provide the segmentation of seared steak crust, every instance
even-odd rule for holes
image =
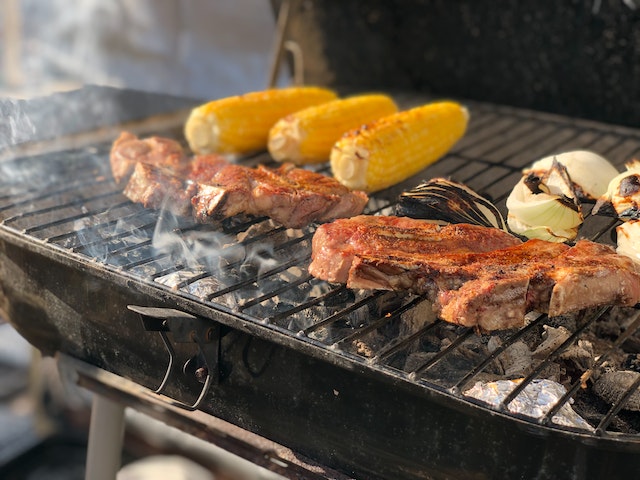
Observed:
[[[217,219],[225,218],[241,213],[256,215],[266,215],[287,227],[298,228],[315,221],[321,222],[345,216],[360,214],[369,199],[363,192],[353,192],[333,179],[324,175],[297,168],[290,164],[285,164],[276,169],[271,169],[261,166],[250,168],[228,163],[208,179],[200,178],[200,186],[197,194],[193,199],[194,212],[198,220]]]
[[[338,220],[318,227],[313,238],[312,261],[309,267],[310,273],[319,278],[338,283],[347,283],[354,258],[361,258],[371,255],[380,260],[390,259],[384,267],[394,269],[394,258],[415,258],[420,255],[441,255],[454,251],[460,253],[483,252],[520,244],[520,239],[500,230],[466,224],[459,224],[443,226],[407,217],[361,215],[351,218]]]
[[[132,174],[137,163],[142,163],[165,170],[170,174],[177,176],[184,176],[190,170],[190,161],[189,157],[177,141],[166,138],[153,136],[146,139],[140,139],[136,136],[128,132],[122,132],[118,138],[113,143],[110,154],[110,163],[113,176],[118,184],[126,182]]]
[[[550,316],[564,314],[568,307],[572,310],[579,310],[587,307],[613,304],[625,306],[632,306],[640,301],[640,265],[629,257],[617,254],[612,247],[597,243],[584,240],[578,242],[547,271],[546,275],[553,280],[554,284],[549,304],[548,312]]]
[[[634,305],[640,301],[640,267],[632,259],[618,255],[611,247],[584,240],[579,241],[574,247],[540,240],[530,240],[524,243],[503,238],[506,234],[496,229],[463,225],[443,227],[423,226],[423,238],[406,234],[394,217],[358,217],[345,221],[338,221],[320,226],[313,238],[312,262],[309,269],[311,274],[329,281],[345,283],[351,288],[405,290],[428,296],[433,302],[439,317],[447,321],[484,330],[504,329],[522,326],[525,314],[531,311],[545,312],[553,316],[602,305]],[[474,235],[484,240],[473,241]]]
[[[192,215],[200,222],[219,220],[240,214],[267,216],[286,227],[299,228],[314,222],[321,222],[360,214],[369,200],[365,192],[351,191],[334,179],[324,175],[295,167],[291,164],[285,164],[276,169],[270,169],[263,166],[252,168],[231,163],[217,154],[188,156],[179,143],[171,139],[156,137],[141,139],[130,133],[124,131],[112,146],[110,159],[113,175],[118,183],[129,180],[124,192],[127,197],[150,208],[160,208],[166,205],[173,211],[182,215]]]
[[[191,212],[191,198],[195,194],[197,186],[193,182],[175,177],[160,169],[144,163],[137,163],[131,176],[123,192],[131,201],[142,204],[145,208],[164,208],[179,216],[188,216]]]

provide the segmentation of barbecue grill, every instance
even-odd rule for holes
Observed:
[[[93,390],[99,397],[131,405],[236,452],[290,478],[632,478],[640,468],[640,416],[632,405],[639,391],[637,380],[610,404],[592,393],[591,383],[597,372],[618,358],[640,352],[640,309],[600,308],[559,320],[536,314],[521,330],[487,334],[434,319],[427,299],[409,294],[353,291],[315,279],[307,273],[314,225],[298,230],[283,228],[265,218],[236,217],[209,226],[131,203],[111,178],[107,157],[111,142],[121,128],[181,138],[182,112],[174,116],[149,118],[13,149],[3,158],[0,203],[0,272],[2,309],[15,327],[31,344],[76,370],[79,384]],[[450,177],[491,198],[504,214],[506,197],[521,176],[521,169],[539,157],[573,149],[589,149],[606,157],[620,168],[640,150],[640,130],[463,98],[472,115],[468,132],[445,158],[402,184],[372,196],[365,212],[371,214],[392,214],[399,193],[430,177]],[[512,391],[494,406],[465,394],[473,386],[504,374],[504,360],[517,344],[569,324],[569,335],[532,361]],[[574,347],[597,342],[593,363],[564,367],[566,392],[538,417],[512,411],[512,405]],[[613,245],[616,220],[588,216],[580,236]],[[404,92],[395,96],[403,108],[426,102],[430,96]],[[590,426],[565,425],[557,420],[568,406]],[[274,163],[265,153],[238,160],[247,165]],[[329,174],[327,164],[315,169]]]

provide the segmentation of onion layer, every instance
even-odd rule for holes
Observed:
[[[508,211],[507,222],[509,227],[513,232],[529,238],[543,239],[549,241],[564,242],[574,240],[583,221],[583,217],[575,187],[569,177],[565,167],[554,159],[550,168],[541,176],[531,173],[523,177],[513,189],[506,202]]]

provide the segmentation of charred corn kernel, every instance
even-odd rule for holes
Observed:
[[[333,175],[343,184],[352,189],[374,192],[386,188],[402,181],[417,173],[443,156],[465,133],[469,116],[467,109],[458,103],[446,101],[432,103],[389,115],[362,127],[345,133],[333,146],[330,158]]]
[[[190,148],[196,153],[243,153],[266,149],[269,130],[277,120],[293,112],[337,98],[336,93],[328,89],[316,87],[291,87],[253,92],[212,101],[192,109],[185,125],[185,135]]]
[[[272,157],[278,161],[286,161],[298,164],[307,164],[328,161],[332,147],[343,133],[384,116],[397,112],[397,107],[394,101],[388,96],[380,94],[370,94],[335,100],[300,110],[281,119],[270,129],[268,141],[268,149]]]

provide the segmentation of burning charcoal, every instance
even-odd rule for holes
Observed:
[[[383,336],[374,332],[368,334],[366,338],[362,339],[355,340],[353,343],[354,352],[368,358],[372,358],[379,349],[383,347],[386,342]]]
[[[565,327],[552,327],[545,325],[543,334],[542,335],[543,340],[533,353],[534,358],[542,359],[547,357],[565,341],[570,337],[571,333]]]
[[[428,380],[441,385],[446,388],[453,386],[471,370],[481,363],[489,354],[487,346],[487,339],[479,336],[470,336],[466,341],[454,348],[451,347],[453,341],[447,338],[442,340],[440,350],[451,349],[442,359],[427,370],[423,376]],[[479,374],[475,378],[485,380],[494,379],[504,373],[498,361],[493,361]]]
[[[619,401],[626,392],[640,377],[640,373],[632,371],[625,370],[623,371],[611,371],[603,373],[595,382],[593,388],[594,392],[603,400],[609,404],[613,404]],[[626,410],[640,411],[640,390],[637,388],[622,408]]]
[[[426,326],[434,322],[437,318],[431,302],[427,301],[423,301],[413,308],[404,313],[401,317],[400,330],[400,336],[409,336],[419,331]]]
[[[532,354],[529,348],[524,342],[519,341],[505,349],[498,358],[498,359],[504,371],[505,378],[513,378],[525,376],[532,370]]]
[[[323,302],[325,306],[330,307],[334,307],[338,306],[343,308],[347,305],[355,301],[355,295],[353,291],[349,289],[339,289],[335,295],[328,296]],[[319,286],[315,284],[314,288],[319,288]],[[323,282],[322,286],[327,286]]]
[[[203,273],[205,270],[181,270],[179,271],[173,272],[155,279],[156,282],[174,289],[178,288],[181,283],[187,282],[191,279]]]
[[[238,242],[245,242],[249,240],[253,240],[264,236],[264,241],[268,240],[270,243],[275,244],[283,242],[289,239],[287,234],[288,230],[281,229],[270,220],[268,218],[267,220],[253,223],[245,230],[240,232],[236,235]]]
[[[314,324],[319,319],[310,312],[306,311],[301,314],[290,316],[288,320],[287,328],[292,331],[299,332],[304,330]]]
[[[579,373],[586,371],[593,366],[595,359],[593,344],[587,340],[579,340],[577,343],[570,346],[560,355],[560,359],[566,364],[568,368]]]
[[[640,372],[640,354],[629,354],[624,360],[622,366],[626,370],[634,371],[636,372]]]
[[[580,312],[575,312],[573,313],[569,313],[552,317],[548,319],[548,325],[555,327],[562,327],[570,332],[575,332],[578,327],[578,321],[581,316]]]
[[[437,354],[434,352],[423,352],[416,352],[412,353],[408,356],[403,368],[404,371],[411,372],[415,371],[428,362],[428,361]]]

